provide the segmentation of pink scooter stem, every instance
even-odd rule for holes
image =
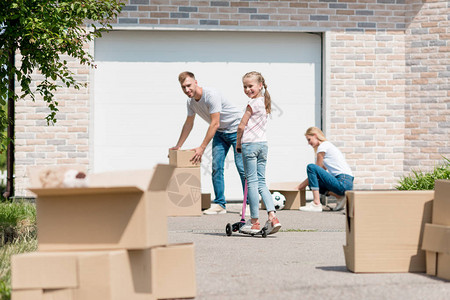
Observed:
[[[248,188],[247,180],[245,178],[244,193],[244,198],[242,208],[241,222],[244,223],[245,223],[245,218],[246,204],[247,200]]]

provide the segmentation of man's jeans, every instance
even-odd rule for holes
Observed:
[[[242,143],[242,154],[244,162],[244,166],[248,187],[248,193],[247,198],[250,204],[251,218],[259,218],[259,194],[260,194],[266,207],[267,212],[275,211],[275,209],[271,195],[266,185],[265,178],[265,173],[268,149],[267,142],[257,142],[253,143]]]
[[[245,176],[242,159],[242,155],[236,151],[236,147],[237,133],[235,132],[231,133],[227,133],[216,131],[213,139],[212,150],[212,178],[213,186],[215,194],[215,198],[214,203],[221,205],[224,208],[226,208],[226,202],[224,192],[225,187],[224,180],[224,167],[225,159],[230,148],[233,147],[235,164],[240,176],[242,185],[242,189],[244,190]]]
[[[341,196],[345,195],[345,191],[353,189],[353,177],[349,175],[345,174],[340,174],[335,177],[321,167],[315,164],[309,164],[307,167],[307,173],[309,185],[311,190],[319,190],[319,194],[324,194],[329,191]]]

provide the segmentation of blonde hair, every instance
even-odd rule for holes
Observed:
[[[256,77],[257,81],[262,84],[262,85],[264,89],[264,98],[266,113],[270,114],[271,112],[271,97],[267,89],[267,85],[266,85],[264,77],[261,74],[261,73],[254,71],[253,71],[245,74],[242,78],[242,80],[243,80],[248,77]]]
[[[187,78],[189,77],[194,79],[195,81],[195,75],[191,72],[187,71],[183,71],[185,72],[180,73],[178,77],[178,79],[180,83],[180,84],[184,84],[183,83],[186,79]]]
[[[305,133],[305,136],[316,136],[319,141],[322,142],[326,141],[327,140],[323,132],[319,128],[315,127],[311,127],[307,129]],[[317,147],[313,149],[316,151],[317,151]]]

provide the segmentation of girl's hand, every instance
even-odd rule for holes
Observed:
[[[238,153],[242,153],[241,145],[239,144],[236,145],[236,150]]]

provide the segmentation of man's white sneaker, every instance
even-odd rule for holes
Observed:
[[[346,201],[346,196],[342,196],[342,197],[337,198],[336,203],[337,203],[334,209],[332,210],[337,211],[341,210],[345,207]]]
[[[223,214],[227,213],[226,209],[221,206],[222,205],[216,204],[212,204],[210,208],[202,212],[207,215],[219,214]]]
[[[309,202],[311,203],[307,203],[306,205],[299,208],[301,210],[299,211],[312,212],[322,212],[322,204],[319,204],[317,205],[313,202]]]

